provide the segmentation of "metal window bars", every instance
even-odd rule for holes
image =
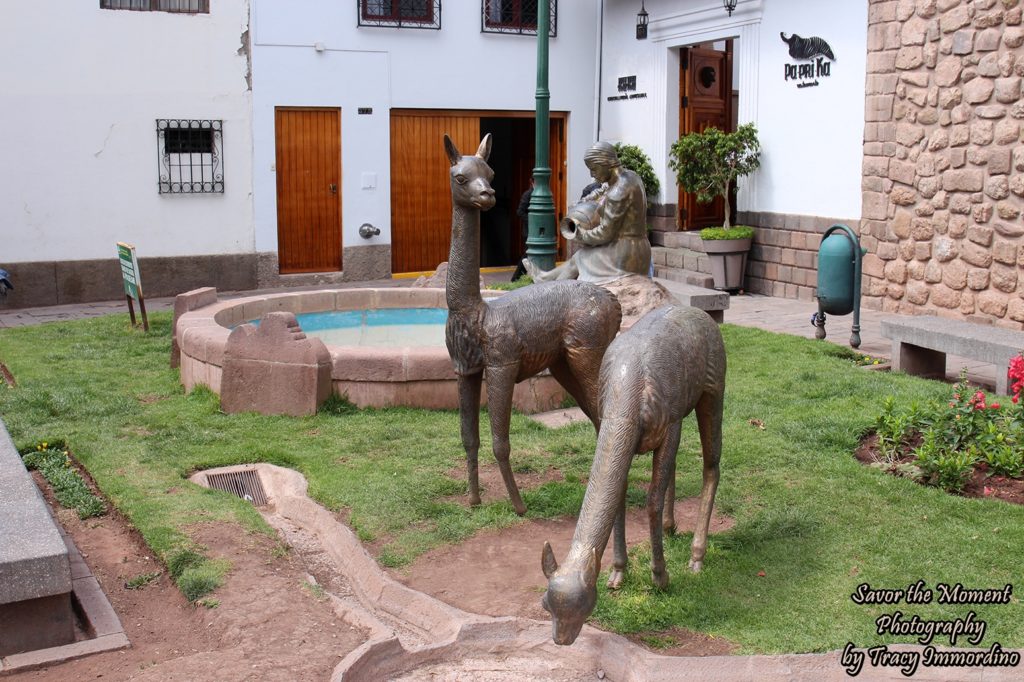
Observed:
[[[357,26],[429,29],[439,30],[441,26],[441,0],[357,0]]]
[[[481,32],[488,33],[506,33],[528,35],[536,35],[537,31],[538,7],[547,4],[550,15],[549,37],[557,37],[557,0],[481,0]]]
[[[160,11],[172,13],[209,13],[209,0],[100,0],[99,4],[101,9],[145,11]]]
[[[223,161],[223,120],[165,119],[156,119],[158,150],[159,194],[199,194],[224,192]]]

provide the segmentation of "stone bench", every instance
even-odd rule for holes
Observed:
[[[43,498],[15,448],[4,426],[0,420],[0,657],[23,651],[66,644],[74,641],[74,614],[72,606],[72,576],[68,550]]]
[[[1024,350],[1024,333],[990,326],[931,316],[903,316],[884,318],[881,322],[882,335],[892,340],[892,368],[917,376],[940,378],[945,376],[946,354],[952,354],[996,366],[996,393],[1006,395],[1010,392],[1007,371],[1010,359]]]
[[[724,313],[730,306],[730,295],[726,292],[719,291],[681,282],[655,277],[655,281],[671,293],[681,304],[701,309],[708,313],[716,322],[720,323],[724,322]]]

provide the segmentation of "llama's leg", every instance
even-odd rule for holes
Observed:
[[[480,400],[482,376],[482,372],[471,375],[458,375],[458,386],[460,409],[461,438],[466,455],[469,489],[470,505],[475,506],[481,503],[478,478],[479,422]]]
[[[676,468],[677,456],[672,456],[671,469],[669,473],[665,497],[665,505],[662,525],[664,532],[669,535],[675,535],[677,530],[674,517],[676,478]]]
[[[662,590],[668,587],[669,579],[665,564],[663,540],[663,513],[669,479],[674,469],[674,460],[679,443],[681,430],[681,421],[678,421],[668,427],[665,439],[654,453],[652,465],[652,478],[647,500],[652,555],[651,566],[653,583]]]
[[[622,584],[627,566],[627,552],[625,534],[625,496],[624,494],[615,519],[613,530],[613,566],[607,582],[608,589],[618,589]]]
[[[492,448],[512,504],[517,514],[521,516],[525,514],[526,510],[514,478],[510,463],[510,450],[509,434],[513,391],[518,370],[517,363],[498,367],[488,367],[486,371],[488,406],[492,436]]]
[[[605,349],[583,348],[570,348],[566,353],[565,361],[575,380],[580,394],[577,400],[582,410],[591,418],[596,430],[600,431],[599,396],[599,372],[604,355]]]
[[[703,466],[703,483],[698,516],[695,529],[689,565],[692,571],[697,572],[701,570],[707,547],[707,538],[715,496],[719,480],[722,437],[723,395],[705,393],[698,402],[695,409],[702,448]]]
[[[576,401],[584,413],[595,425],[595,429],[599,430],[599,417],[589,395],[577,379],[576,375],[567,361],[563,358],[549,367],[550,372],[559,383]]]

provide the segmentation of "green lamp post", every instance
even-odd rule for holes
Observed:
[[[550,185],[551,171],[549,165],[549,120],[550,92],[548,88],[548,52],[550,17],[550,5],[548,0],[539,0],[537,20],[537,73],[535,127],[535,166],[533,170],[534,185],[528,209],[528,225],[527,256],[534,265],[543,270],[549,270],[555,267],[556,245],[556,231],[554,203]]]

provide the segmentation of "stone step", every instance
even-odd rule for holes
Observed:
[[[665,233],[663,239],[663,246],[670,248],[683,248],[702,253],[704,252],[703,246],[699,231],[686,231],[684,232],[673,232]]]
[[[709,257],[704,253],[683,248],[652,247],[652,261],[656,267],[689,270],[696,272],[711,273]]]
[[[707,273],[684,269],[655,265],[655,279],[663,279],[709,289],[713,288],[713,277]]]
[[[720,323],[724,321],[724,311],[728,309],[730,304],[730,297],[728,293],[711,289],[706,287],[655,276],[654,281],[662,286],[672,294],[681,304],[699,308],[709,313],[715,321]]]

